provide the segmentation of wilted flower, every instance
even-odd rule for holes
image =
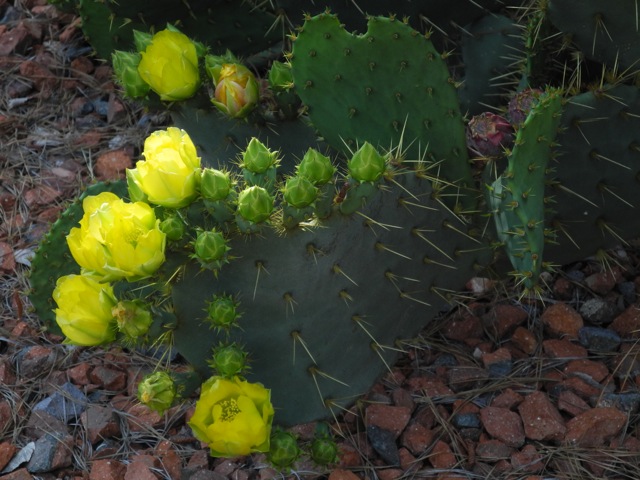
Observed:
[[[221,111],[234,118],[244,118],[257,104],[259,97],[259,87],[256,79],[252,72],[246,67],[240,64],[232,63],[234,64],[223,64],[221,68],[217,79],[214,77],[215,87],[214,98],[211,99],[212,103]]]
[[[134,281],[150,276],[164,263],[166,236],[159,228],[159,223],[152,208],[144,202],[127,203],[111,192],[103,192],[98,195],[86,197],[83,201],[84,214],[79,227],[72,228],[66,239],[74,260],[82,267],[84,273],[96,276],[103,281],[111,281],[123,279]]]
[[[139,382],[137,396],[140,401],[151,409],[161,414],[171,407],[176,396],[176,390],[174,381],[169,374],[163,371],[158,371],[146,376],[140,383]]]
[[[136,169],[127,169],[127,179],[131,198],[135,200],[145,200],[151,203],[171,208],[181,208],[191,203],[197,197],[201,172],[200,161],[194,144],[189,136],[185,131],[175,127],[170,127],[165,130],[155,131],[145,139],[143,155],[146,159],[136,162]]]
[[[152,37],[151,42],[141,54],[142,58],[138,66],[138,70],[141,77],[162,100],[169,101],[183,100],[192,97],[200,85],[197,50],[195,44],[185,35],[179,32],[166,29],[157,33]]]
[[[138,66],[142,56],[138,53],[119,51],[115,51],[112,55],[112,61],[114,73],[119,83],[124,89],[127,96],[134,98],[138,98],[146,96],[150,88],[148,84],[143,80],[138,71]]]
[[[268,452],[270,435],[274,412],[270,399],[270,391],[258,383],[250,383],[237,377],[230,379],[214,376],[209,379],[202,385],[200,397],[196,404],[195,411],[189,423],[196,437],[209,445],[211,455],[215,457],[230,457],[246,455],[253,452]]]
[[[513,125],[520,125],[524,123],[533,107],[537,104],[543,92],[538,89],[527,88],[513,96],[508,103],[508,111],[509,119]]]
[[[85,346],[93,346],[113,341],[116,333],[115,322],[112,313],[112,309],[117,303],[112,287],[106,283],[100,283],[89,277],[82,275],[66,275],[58,279],[52,295],[58,307],[55,311],[56,321],[65,336],[67,343]]]
[[[512,146],[513,142],[513,128],[509,122],[501,116],[488,112],[474,116],[467,125],[467,146],[475,153],[484,156],[497,156],[503,153],[504,149]]]

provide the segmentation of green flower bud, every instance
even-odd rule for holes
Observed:
[[[318,190],[311,181],[306,178],[299,176],[291,177],[287,180],[283,189],[283,196],[285,201],[290,205],[297,208],[303,208],[308,206],[316,200],[318,194]]]
[[[272,434],[270,442],[270,449],[267,456],[269,462],[277,468],[282,469],[289,467],[299,458],[301,451],[298,446],[297,439],[293,434],[282,430],[278,430]]]
[[[369,142],[365,142],[354,154],[352,158],[347,164],[350,176],[354,179],[360,182],[374,182],[380,178],[385,171],[386,167],[386,161]]]
[[[277,61],[274,61],[269,71],[268,76],[269,85],[273,90],[278,92],[290,90],[293,86],[293,77],[290,64]]]
[[[227,378],[231,378],[242,373],[247,367],[246,363],[247,353],[240,347],[235,344],[231,344],[229,345],[221,345],[215,348],[214,347],[213,357],[209,364],[219,375]]]
[[[138,386],[138,391],[137,396],[140,402],[144,404],[153,410],[161,414],[166,410],[171,407],[176,396],[176,390],[174,382],[169,374],[162,371],[158,371],[146,376]]]
[[[229,194],[231,190],[231,181],[228,173],[223,171],[211,168],[205,168],[202,172],[200,187],[200,191],[203,198],[207,200],[216,201],[225,199]]]
[[[313,148],[309,148],[297,168],[298,175],[307,178],[316,185],[323,185],[329,182],[333,177],[336,171],[329,158],[323,155]]]
[[[138,53],[125,52],[116,50],[112,54],[112,61],[114,72],[118,82],[124,89],[126,95],[132,98],[138,98],[145,97],[148,93],[150,89],[149,85],[143,80],[138,71],[138,66],[142,56]]]
[[[164,219],[160,224],[160,230],[166,235],[167,239],[174,241],[180,240],[183,236],[185,232],[185,225],[181,218],[175,215],[173,215]]]
[[[231,296],[214,296],[213,300],[209,303],[207,310],[210,322],[214,328],[225,329],[227,330],[236,324],[239,317],[240,316],[237,311],[237,306],[238,306]]]
[[[238,212],[242,218],[254,223],[259,223],[268,219],[273,211],[274,205],[274,200],[267,190],[259,186],[252,186],[239,193],[238,198]]]
[[[147,32],[143,32],[133,29],[133,39],[137,52],[141,52],[145,51],[148,46],[152,43],[153,35]]]
[[[242,161],[241,166],[253,173],[263,173],[269,169],[272,166],[276,165],[278,161],[277,156],[277,152],[272,152],[261,142],[254,136],[249,143],[245,151],[242,156]]]
[[[327,437],[321,437],[313,440],[310,447],[310,455],[312,460],[318,465],[325,466],[336,463],[338,460],[338,447],[335,441]]]
[[[198,234],[194,245],[195,257],[205,263],[219,262],[225,259],[225,255],[230,249],[223,234],[215,230],[208,231],[203,231]]]
[[[117,322],[118,330],[128,338],[135,339],[146,334],[150,327],[153,320],[151,312],[141,300],[125,300],[120,302],[112,308],[112,313]]]

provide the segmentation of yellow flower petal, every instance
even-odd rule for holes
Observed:
[[[213,376],[202,385],[200,398],[196,404],[196,409],[189,423],[196,437],[209,444],[211,455],[225,457],[244,455],[254,452],[268,450],[270,433],[273,416],[273,408],[270,402],[270,391],[259,384],[254,384],[235,378],[231,380]]]

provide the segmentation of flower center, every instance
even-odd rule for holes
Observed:
[[[142,234],[142,230],[136,226],[124,227],[124,240],[135,247],[137,244],[138,237]]]
[[[237,401],[234,399],[228,399],[220,402],[220,406],[222,407],[222,411],[220,417],[220,421],[229,422],[233,420],[237,414],[239,414],[241,411],[237,404]]]

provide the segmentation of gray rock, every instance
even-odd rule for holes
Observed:
[[[464,428],[470,428],[475,429],[480,428],[481,424],[479,415],[475,413],[465,413],[463,414],[454,414],[451,418],[451,422],[453,426],[459,429]]]
[[[70,466],[72,463],[72,450],[73,438],[67,435],[66,440],[60,440],[53,434],[45,434],[35,442],[35,448],[29,462],[26,467],[30,473],[42,473],[51,471]]]
[[[625,412],[636,413],[640,408],[640,392],[626,392],[624,393],[608,393],[597,399],[597,407],[613,407]]]
[[[84,393],[77,388],[74,384],[67,382],[60,387],[60,390],[55,392],[35,405],[33,411],[44,411],[50,415],[66,423],[73,419],[76,419],[86,408],[88,399]]]
[[[578,333],[578,338],[581,344],[590,352],[594,352],[603,353],[616,351],[622,341],[619,335],[613,331],[604,328],[587,326],[580,329]]]
[[[511,373],[513,365],[511,360],[503,360],[496,362],[492,363],[486,367],[490,378],[502,378],[506,377]]]
[[[628,305],[636,302],[638,296],[636,292],[636,287],[634,282],[630,281],[626,281],[618,284],[617,287],[618,290],[622,295],[625,301]]]
[[[10,461],[0,473],[1,474],[12,472],[22,465],[24,463],[29,461],[32,457],[34,453],[35,449],[35,442],[29,442],[16,453]]]
[[[399,465],[400,462],[398,449],[395,437],[393,433],[387,430],[374,425],[369,425],[367,428],[367,436],[373,448],[387,464],[392,466]]]
[[[453,367],[458,365],[459,363],[455,356],[449,353],[443,353],[438,356],[433,363],[433,366]]]
[[[219,473],[209,470],[196,469],[184,468],[181,472],[181,476],[182,480],[227,480],[228,477]]]
[[[619,308],[614,304],[598,298],[591,298],[582,304],[579,309],[579,313],[587,322],[599,325],[611,323],[616,316],[620,313]]]

